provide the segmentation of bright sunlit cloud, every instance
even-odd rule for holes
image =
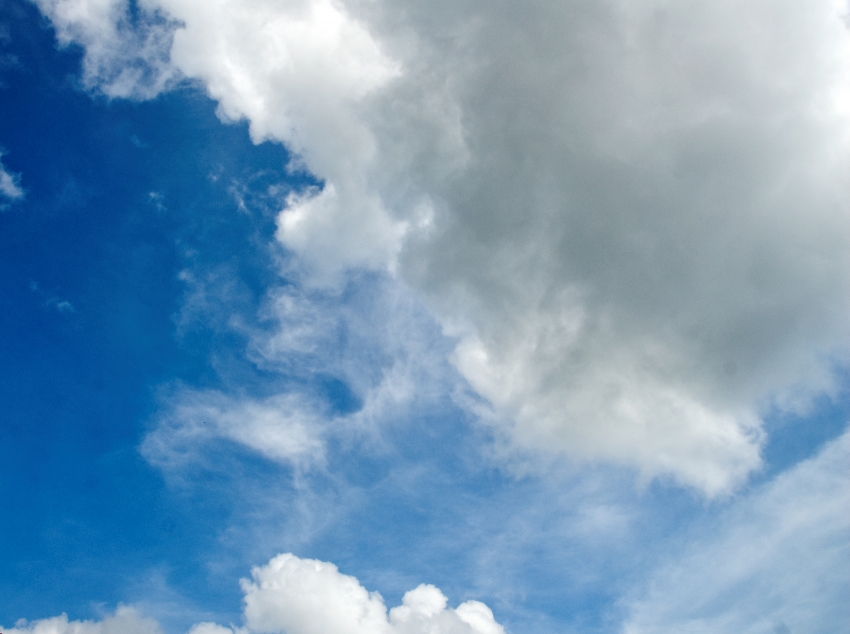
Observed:
[[[367,591],[355,578],[340,573],[332,563],[301,559],[288,553],[274,557],[266,566],[253,569],[253,581],[243,580],[242,587],[245,597],[245,616],[249,631],[285,631],[289,634],[317,634],[330,631],[346,634],[422,633],[443,634],[504,634],[503,628],[494,621],[492,612],[485,604],[475,601],[467,601],[453,609],[447,607],[447,599],[435,586],[423,584],[405,594],[401,604],[388,612],[381,596]]]

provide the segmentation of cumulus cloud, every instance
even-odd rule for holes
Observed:
[[[846,433],[814,457],[782,475],[751,498],[744,498],[733,506],[709,532],[693,541],[680,559],[656,573],[646,594],[630,603],[631,614],[623,628],[624,634],[701,633],[731,632],[753,634],[850,632],[850,609],[845,597],[850,584],[850,520],[850,433]]]
[[[253,581],[243,580],[242,587],[245,594],[245,618],[248,631],[263,632],[285,631],[289,634],[322,634],[328,632],[346,634],[504,634],[503,628],[496,622],[490,609],[479,601],[466,601],[454,609],[447,607],[447,599],[435,586],[423,584],[405,594],[401,606],[392,608],[388,613],[382,597],[377,593],[368,591],[353,577],[343,574],[331,563],[299,558],[291,554],[281,554],[265,565],[252,570]]]
[[[302,559],[290,554],[282,554],[273,558],[267,565],[254,568],[252,574],[253,580],[242,579],[245,627],[227,627],[211,622],[198,623],[191,627],[188,634],[254,634],[277,632],[289,634],[454,634],[504,634],[504,629],[495,621],[492,611],[483,603],[472,600],[462,603],[456,608],[447,607],[448,600],[436,586],[423,584],[405,594],[400,605],[388,611],[382,598],[377,592],[368,592],[356,578],[340,573],[335,564],[309,559]],[[161,630],[155,621],[141,617],[135,609],[121,606],[113,616],[100,621],[68,621],[66,615],[28,623],[22,620],[12,629],[6,629],[7,634],[161,634]]]
[[[149,0],[139,3],[150,19],[134,26],[118,0],[38,0],[64,40],[86,45],[86,74],[111,94],[145,94],[180,76],[202,82],[226,119],[248,119],[253,138],[283,141],[325,185],[289,201],[279,218],[278,236],[324,283],[349,267],[387,268],[424,295],[448,335],[457,339],[453,362],[472,387],[492,404],[498,428],[522,446],[563,451],[580,460],[609,460],[632,466],[646,477],[668,475],[713,494],[729,490],[760,464],[761,414],[768,407],[804,409],[813,395],[837,390],[831,369],[847,360],[850,307],[850,221],[847,174],[850,127],[850,43],[842,0],[714,2],[643,0],[631,3],[537,0],[522,3],[292,0],[286,2]],[[139,63],[151,69],[138,90],[126,87]]]
[[[0,628],[7,634],[162,634],[160,627],[154,620],[142,617],[135,609],[125,606],[121,606],[116,611],[114,615],[106,617],[101,621],[69,621],[66,615],[29,622],[24,620],[20,621],[12,629]]]

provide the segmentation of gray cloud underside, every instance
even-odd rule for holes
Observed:
[[[712,494],[727,491],[760,465],[761,415],[770,406],[803,411],[814,395],[837,390],[832,370],[846,361],[850,290],[850,221],[847,174],[850,62],[844,3],[832,0],[719,2],[452,2],[295,0],[284,2],[144,0],[148,25],[132,31],[119,0],[37,0],[64,40],[85,44],[87,81],[112,96],[148,97],[182,76],[202,82],[226,119],[248,119],[254,139],[276,139],[298,153],[301,164],[326,182],[322,190],[291,198],[280,216],[278,239],[300,256],[314,284],[332,284],[339,271],[354,267],[388,269],[423,295],[447,334],[458,341],[452,360],[462,375],[493,406],[495,425],[519,445],[563,451],[580,460],[608,460],[635,467],[644,477],[667,475]]]

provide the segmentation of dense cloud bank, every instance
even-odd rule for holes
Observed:
[[[850,219],[847,176],[850,112],[850,51],[844,3],[834,0],[637,2],[536,0],[525,2],[142,0],[133,19],[122,0],[36,0],[63,39],[86,46],[85,79],[110,96],[148,97],[184,77],[202,83],[226,120],[247,119],[254,139],[283,141],[324,186],[291,198],[279,218],[278,239],[301,258],[312,284],[329,285],[348,268],[388,269],[423,295],[447,334],[458,340],[452,362],[473,388],[492,404],[499,429],[522,446],[561,450],[580,460],[609,460],[634,467],[645,477],[668,475],[713,494],[729,490],[760,464],[761,416],[768,407],[804,410],[813,395],[835,390],[832,370],[846,360],[850,314]]]

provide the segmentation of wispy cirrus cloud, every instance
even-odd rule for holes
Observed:
[[[143,10],[148,9],[143,20],[134,20],[129,11],[129,3],[123,0],[36,0],[37,7],[53,21],[59,43],[66,46],[74,42],[85,47],[86,53],[83,65],[83,79],[88,86],[97,89],[111,97],[150,98],[172,85],[180,77],[175,77],[175,69],[167,60],[174,24],[168,24],[152,5],[142,3]]]
[[[175,475],[188,466],[209,464],[207,452],[222,441],[240,444],[270,460],[301,472],[324,468],[328,441],[380,452],[383,430],[450,399],[459,377],[445,358],[452,345],[443,338],[429,313],[414,294],[384,274],[354,275],[338,288],[291,284],[270,288],[257,309],[231,269],[219,267],[205,273],[184,270],[180,275],[187,288],[182,307],[176,317],[180,337],[191,337],[194,327],[238,336],[237,356],[249,369],[242,371],[221,370],[220,388],[203,390],[177,384],[161,389],[160,408],[141,446],[142,453],[153,464]]]
[[[737,501],[713,523],[697,527],[698,537],[689,541],[680,557],[659,568],[646,588],[629,603],[630,614],[622,630],[626,634],[639,634],[736,632],[758,634],[847,632],[850,615],[844,596],[850,584],[850,517],[847,512],[850,501],[850,432],[827,445],[818,456],[804,461],[758,491]]]
[[[262,399],[237,399],[215,391],[181,391],[173,404],[164,406],[165,414],[154,431],[147,435],[141,447],[142,452],[153,464],[166,469],[177,469],[186,463],[190,464],[202,456],[205,445],[221,439],[239,443],[272,460],[297,467],[305,467],[322,462],[324,445],[321,433],[321,419],[294,395],[280,395]]]
[[[9,172],[0,161],[0,193],[8,199],[13,201],[23,198],[25,193],[20,184],[20,175]],[[2,159],[2,153],[0,153],[0,159]]]

